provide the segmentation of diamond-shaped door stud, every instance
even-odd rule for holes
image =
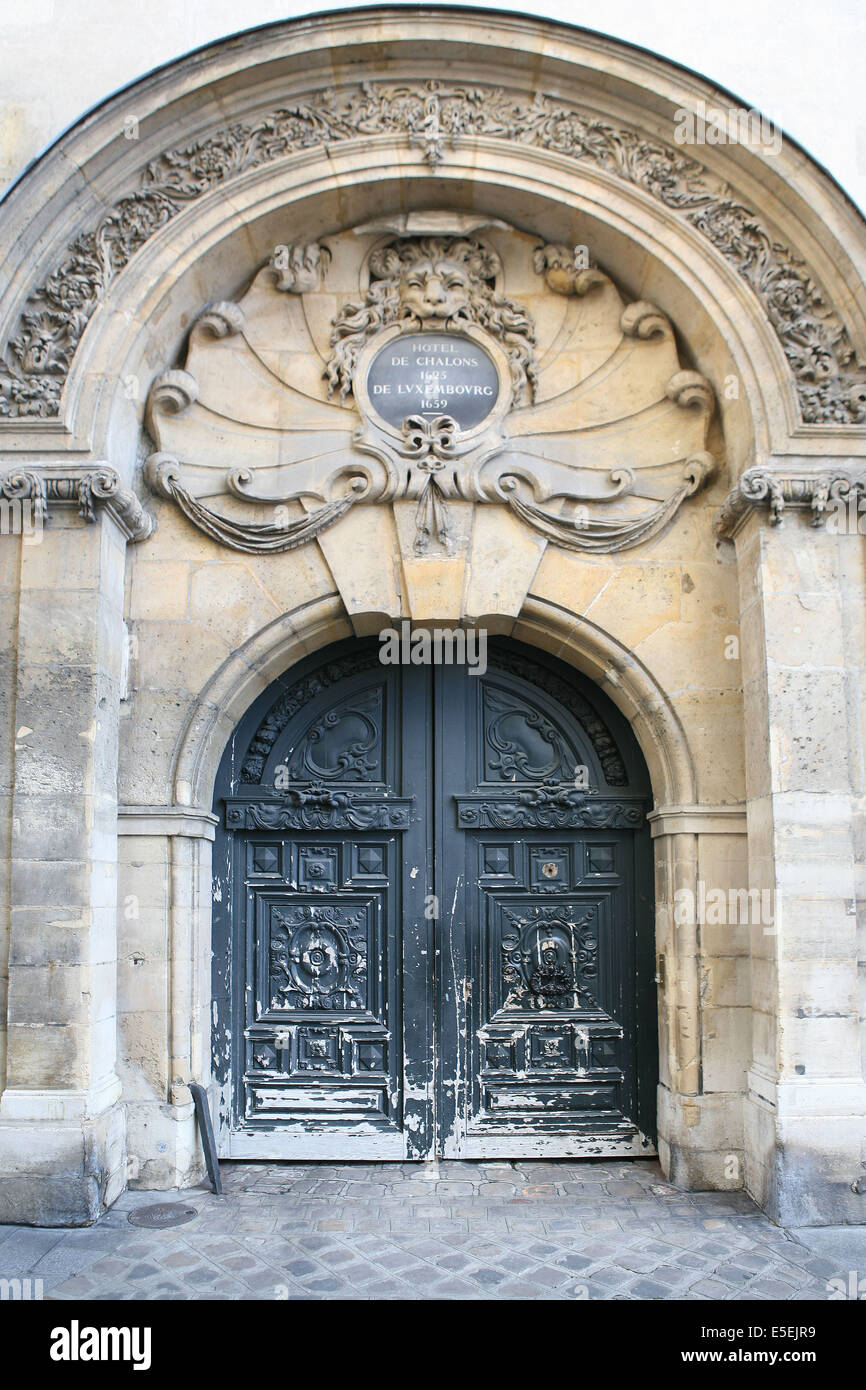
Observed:
[[[361,871],[367,873],[381,873],[383,869],[383,852],[381,848],[373,846],[361,846],[358,851],[358,864]]]
[[[495,874],[504,874],[510,872],[510,849],[505,846],[488,846],[485,850],[484,862],[486,871]]]
[[[254,848],[253,863],[256,870],[262,872],[276,872],[279,867],[279,855],[277,850],[271,846],[259,845]]]

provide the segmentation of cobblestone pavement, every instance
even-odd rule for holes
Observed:
[[[200,1188],[178,1193],[128,1192],[94,1228],[50,1230],[0,1225],[0,1278],[42,1278],[45,1299],[435,1299],[824,1300],[829,1278],[848,1275],[840,1260],[818,1256],[798,1239],[769,1222],[743,1193],[684,1193],[666,1184],[657,1162],[562,1162],[387,1164],[224,1164],[222,1198]],[[197,1208],[197,1218],[175,1229],[147,1230],[129,1225],[130,1211],[171,1199]]]

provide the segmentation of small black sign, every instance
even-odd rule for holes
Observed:
[[[389,424],[399,427],[408,416],[419,415],[429,419],[445,414],[454,417],[461,429],[467,430],[481,423],[495,406],[499,392],[499,377],[493,360],[474,340],[454,334],[422,334],[398,336],[376,354],[368,370],[366,385],[372,406]]]

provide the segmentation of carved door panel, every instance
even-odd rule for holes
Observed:
[[[650,1093],[656,1048],[648,982],[653,966],[646,916],[649,900],[645,833],[646,791],[623,759],[609,726],[575,687],[544,662],[503,647],[491,648],[487,675],[454,683],[444,676],[439,695],[453,735],[440,743],[438,782],[451,793],[440,798],[441,890],[445,903],[440,1000],[442,1078],[439,1107],[440,1149],[448,1157],[497,1157],[653,1153]]]
[[[223,858],[231,944],[229,967],[216,984],[227,1025],[225,1058],[216,1061],[227,1081],[221,1128],[221,1148],[226,1157],[299,1158],[407,1158],[425,1156],[432,1145],[430,922],[424,917],[428,776],[425,737],[429,682],[424,671],[381,666],[376,646],[368,646],[302,674],[253,713],[254,736],[236,736],[224,808],[229,847]],[[217,897],[224,897],[218,872]]]
[[[221,1150],[226,1157],[365,1159],[647,1153],[651,1131],[656,1049],[650,995],[652,955],[643,764],[628,752],[630,730],[591,687],[549,660],[512,645],[490,643],[487,674],[474,677],[464,667],[382,666],[377,643],[346,645],[332,660],[309,661],[262,697],[237,732],[224,761],[217,808],[225,820],[215,848],[215,930],[227,943],[215,956],[215,1067],[222,1084]]]

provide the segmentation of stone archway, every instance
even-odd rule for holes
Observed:
[[[361,15],[305,19],[230,40],[137,83],[140,141],[122,139],[123,93],[86,118],[38,162],[4,203],[0,240],[11,274],[0,296],[0,436],[14,467],[1,482],[5,499],[49,514],[36,567],[23,543],[13,576],[15,705],[8,746],[13,805],[7,863],[17,902],[5,928],[10,979],[0,1135],[14,1220],[89,1221],[125,1182],[123,1094],[134,1180],[161,1187],[188,1182],[199,1172],[187,1084],[206,1067],[210,796],[219,752],[240,716],[272,678],[303,653],[394,620],[479,622],[559,655],[595,680],[631,722],[653,777],[661,1001],[660,1154],[679,1182],[747,1187],[776,1214],[859,1220],[851,1187],[863,1114],[855,945],[850,926],[858,849],[850,829],[864,791],[849,709],[859,664],[856,558],[819,524],[832,504],[862,495],[865,238],[859,216],[828,178],[785,141],[773,162],[746,144],[683,151],[675,137],[676,113],[717,95],[705,80],[597,36],[515,16],[382,11],[373,46]],[[545,253],[535,274],[575,319],[592,303],[594,271],[623,299],[617,330],[628,350],[683,352],[658,394],[684,424],[715,403],[704,444],[717,469],[633,547],[592,554],[561,544],[568,533],[549,497],[506,489],[445,498],[473,530],[464,552],[478,583],[422,584],[406,520],[418,497],[369,499],[311,542],[276,556],[228,547],[181,512],[171,461],[141,467],[156,443],[187,444],[199,408],[189,397],[190,351],[209,339],[212,357],[239,334],[237,303],[285,245],[284,309],[311,268],[294,247],[429,236],[437,217],[450,238],[502,221]],[[787,934],[673,923],[674,894],[706,880],[724,888],[773,886],[794,925]],[[66,1001],[48,1021],[64,1055],[34,1048],[39,972],[54,969],[56,944],[33,917],[70,924]],[[803,587],[813,597],[797,618],[833,656],[816,707],[806,666],[780,671],[777,648]],[[829,1048],[801,993],[826,951],[843,1008]],[[506,246],[504,284],[487,272],[489,292],[523,303],[531,290],[527,257],[511,280]],[[586,250],[589,272],[557,262],[557,247]],[[51,1145],[56,1184],[41,1185],[38,1155]],[[807,763],[821,772],[812,801],[799,800]],[[830,1115],[841,1140],[828,1160],[820,1137]],[[830,711],[838,756],[826,756],[821,711]],[[199,515],[225,502],[187,485]],[[304,501],[293,493],[289,521],[305,535]],[[120,1054],[114,1058],[115,978],[119,979]],[[333,94],[335,65],[358,79]],[[787,738],[803,707],[812,711],[803,734]],[[71,819],[61,833],[53,818],[61,796]],[[43,717],[46,688],[58,707],[55,725]],[[662,488],[643,501],[663,508],[673,493]],[[373,439],[394,468],[394,440]],[[826,851],[812,827],[833,825]],[[166,440],[142,436],[156,421]]]

